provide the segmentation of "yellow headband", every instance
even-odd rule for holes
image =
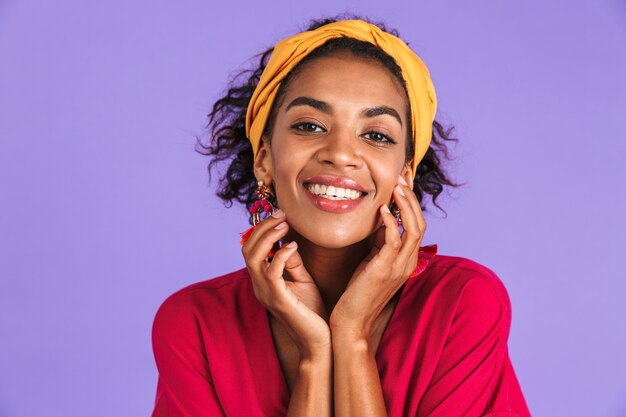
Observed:
[[[315,30],[300,33],[285,39],[277,43],[248,105],[246,117],[246,134],[251,142],[254,156],[256,158],[262,136],[272,105],[281,82],[294,67],[306,56],[329,39],[345,36],[372,43],[394,58],[402,71],[407,87],[412,116],[412,135],[414,143],[413,175],[415,175],[417,167],[429,147],[432,134],[432,125],[435,115],[437,104],[434,88],[427,68],[420,58],[400,39],[382,30],[376,26],[361,20],[344,20],[322,26]]]

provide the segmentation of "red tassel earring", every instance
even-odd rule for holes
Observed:
[[[252,215],[253,222],[253,226],[241,233],[240,232],[241,238],[240,244],[243,246],[247,241],[255,229],[262,220],[272,215],[274,212],[274,208],[269,199],[274,196],[270,186],[263,183],[260,179],[256,190],[257,199],[250,208],[249,210]],[[272,259],[277,250],[280,249],[280,245],[276,242],[268,255],[268,262]],[[262,214],[266,214],[263,219],[261,217]]]

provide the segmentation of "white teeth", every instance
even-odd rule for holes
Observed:
[[[309,184],[308,187],[309,191],[314,194],[328,199],[335,200],[345,200],[349,199],[352,200],[356,199],[360,197],[362,193],[360,191],[332,186],[327,186],[323,184]]]

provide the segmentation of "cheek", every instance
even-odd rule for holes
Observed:
[[[277,162],[274,166],[274,188],[279,205],[282,208],[294,201],[295,195],[297,193],[298,181],[298,175],[302,167],[295,162],[294,158],[283,158],[281,162]]]
[[[274,148],[272,150],[272,166],[274,174],[274,181],[282,186],[289,187],[295,186],[299,175],[307,164],[311,157],[311,151],[301,144],[296,141],[281,137],[276,140]]]
[[[376,186],[381,199],[387,201],[392,197],[393,191],[398,182],[398,178],[404,167],[404,153],[401,157],[394,156],[389,163],[375,165],[377,168],[373,176],[378,179]]]
[[[382,200],[383,199],[385,203],[388,203],[391,198],[393,198],[393,190],[395,186],[396,182],[391,179],[393,178],[387,178],[384,183],[380,189],[381,190],[380,195]]]
[[[279,196],[286,194],[290,192],[292,188],[293,178],[289,175],[289,171],[288,167],[283,164],[279,164],[275,170],[275,179],[274,177],[275,187],[276,191]]]

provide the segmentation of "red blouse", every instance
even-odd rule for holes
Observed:
[[[437,244],[420,248],[417,276],[409,279],[400,289],[400,296],[375,355],[387,411],[390,417],[411,416],[450,417],[463,416],[524,417],[530,415],[508,354],[507,343],[511,320],[510,301],[504,285],[493,271],[469,259],[437,254]],[[286,416],[289,400],[289,393],[277,356],[269,325],[268,312],[255,297],[247,268],[181,289],[166,299],[156,313],[152,331],[153,350],[159,374],[153,417],[258,416]]]

